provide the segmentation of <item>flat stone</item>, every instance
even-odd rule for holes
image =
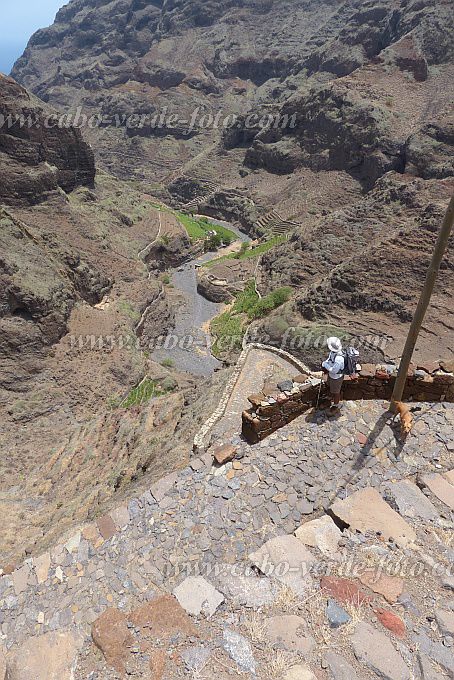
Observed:
[[[50,553],[46,553],[34,559],[34,566],[38,584],[42,584],[47,580],[50,567],[51,561]]]
[[[360,588],[358,586],[354,581],[340,577],[330,576],[323,576],[320,581],[320,585],[323,593],[333,598],[338,602],[344,604],[351,604],[357,606],[359,606],[364,603],[370,603],[374,598]]]
[[[129,655],[129,647],[133,644],[134,640],[127,625],[127,619],[125,614],[117,609],[111,608],[106,610],[96,619],[92,625],[91,633],[94,644],[101,650],[108,665],[114,668],[119,674],[125,674],[125,665]]]
[[[404,586],[403,578],[390,576],[373,570],[367,570],[361,574],[359,578],[362,584],[366,586],[374,592],[381,595],[390,603],[395,603],[403,592]]]
[[[237,448],[229,444],[228,444],[218,447],[213,450],[213,457],[218,465],[224,465],[234,459],[237,453]]]
[[[324,555],[331,558],[336,555],[338,548],[338,544],[342,534],[340,530],[327,514],[322,517],[308,522],[304,524],[296,530],[295,535],[303,544],[316,548]]]
[[[226,628],[223,632],[223,639],[222,643],[223,647],[230,657],[238,666],[242,670],[249,673],[255,674],[256,670],[256,664],[249,641],[241,635],[232,630]]]
[[[257,551],[249,556],[250,561],[264,574],[291,588],[297,595],[304,596],[312,588],[313,581],[310,571],[315,565],[317,561],[314,557],[295,536],[287,535],[271,539],[267,542]]]
[[[24,643],[7,655],[8,680],[73,680],[75,667],[80,649],[84,640],[73,632],[59,632],[53,631],[41,636],[28,638]]]
[[[314,509],[314,504],[310,502],[305,499],[301,499],[303,500],[299,500],[296,506],[299,511],[304,515],[309,515],[313,513]]]
[[[132,612],[128,616],[129,621],[139,628],[143,628],[147,634],[153,637],[168,640],[173,636],[177,634],[183,634],[187,636],[198,636],[198,632],[191,619],[175,598],[171,595],[163,595],[153,599]]]
[[[82,534],[83,538],[92,543],[93,545],[97,543],[101,536],[98,527],[95,523],[90,523],[92,524],[85,525],[82,530]]]
[[[163,500],[164,496],[172,489],[178,478],[178,473],[172,473],[167,475],[156,482],[150,487],[150,492],[157,503]]]
[[[300,664],[293,666],[287,670],[283,677],[283,680],[317,680],[317,678],[313,672],[306,666]]]
[[[315,648],[315,641],[312,636],[305,634],[307,626],[304,619],[295,615],[283,615],[281,616],[276,616],[266,619],[264,623],[266,630],[266,635],[268,642],[272,645],[295,653],[308,654]]]
[[[277,594],[277,588],[275,583],[269,579],[258,576],[254,573],[244,573],[244,567],[234,570],[232,565],[221,565],[220,573],[217,580],[218,586],[227,598],[232,600],[237,606],[257,609],[264,606],[270,605],[274,600]]]
[[[441,474],[433,474],[431,475],[423,475],[421,479],[424,485],[428,487],[435,496],[452,510],[454,510],[454,487],[446,477]]]
[[[110,515],[117,529],[117,530],[121,530],[125,528],[129,524],[130,520],[130,516],[129,511],[127,506],[120,506],[110,512]]]
[[[324,660],[327,665],[330,675],[333,680],[358,680],[358,677],[352,665],[341,655],[331,651],[328,651],[324,656]]]
[[[326,615],[328,619],[330,627],[335,629],[340,627],[348,623],[352,619],[345,610],[333,600],[329,599],[327,604],[326,611]]]
[[[373,671],[384,680],[412,680],[412,673],[388,637],[383,633],[369,624],[361,621],[356,627],[355,631],[351,639],[354,653],[358,661]]]
[[[372,488],[365,488],[354,493],[345,500],[337,501],[331,506],[331,510],[334,515],[353,530],[363,533],[370,531],[379,532],[385,540],[393,538],[396,543],[403,547],[416,540],[416,533],[410,525],[384,501],[376,489]]]
[[[438,514],[436,509],[430,501],[415,484],[408,480],[402,480],[387,486],[387,492],[393,499],[397,506],[399,513],[403,516],[410,518],[427,520],[429,521],[438,519]]]
[[[418,647],[419,654],[424,654],[439,665],[442,669],[448,673],[449,677],[454,677],[454,656],[452,653],[452,649],[446,647],[439,642],[435,642],[428,637],[426,633],[422,632],[412,637],[414,642]]]
[[[454,611],[440,610],[435,611],[435,617],[440,630],[443,635],[449,635],[454,636]]]
[[[82,532],[78,531],[66,542],[64,547],[70,554],[77,551],[79,547],[81,539],[81,533]]]
[[[185,650],[180,654],[185,663],[187,670],[197,673],[201,671],[207,663],[211,656],[211,650],[200,645],[196,645]]]
[[[11,576],[13,581],[13,584],[16,595],[18,595],[26,590],[27,590],[29,584],[28,582],[30,575],[30,568],[28,564],[24,564],[23,566],[13,572]]]
[[[204,469],[206,466],[205,462],[200,458],[196,458],[192,460],[191,461],[189,465],[194,472],[198,472]]]
[[[185,611],[193,616],[198,616],[202,613],[209,618],[213,615],[224,600],[224,596],[217,590],[206,580],[202,576],[187,577],[181,584],[174,589],[173,593],[176,598]]]
[[[452,485],[454,485],[454,470],[450,470],[452,471],[445,472],[443,473],[443,477]]]
[[[1,644],[0,646],[0,680],[6,680],[7,665],[6,664],[6,654],[5,650]]]
[[[445,680],[446,676],[438,673],[435,669],[430,659],[426,655],[419,653],[418,656],[418,665],[421,677],[421,680]]]
[[[101,535],[104,540],[108,540],[114,536],[117,532],[115,525],[110,515],[107,514],[97,519],[97,524],[98,528]]]
[[[375,614],[382,625],[392,632],[395,636],[400,638],[404,638],[406,634],[406,628],[405,624],[402,619],[391,611],[379,608],[375,610]]]

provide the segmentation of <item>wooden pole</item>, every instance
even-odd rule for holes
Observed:
[[[420,297],[419,302],[408,335],[400,364],[398,375],[395,384],[391,402],[391,408],[394,409],[395,402],[400,402],[402,399],[406,383],[408,371],[412,357],[419,334],[433,291],[438,274],[441,262],[447,248],[449,238],[451,234],[454,221],[454,194],[447,209],[441,229],[439,233],[426,278],[425,284]]]

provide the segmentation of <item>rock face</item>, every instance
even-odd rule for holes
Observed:
[[[374,0],[365,7],[357,1],[336,8],[330,0],[320,2],[235,0],[221,5],[193,0],[146,3],[121,2],[98,3],[74,0],[58,12],[54,25],[36,32],[12,72],[14,77],[41,97],[63,108],[81,106],[85,111],[102,115],[100,125],[105,132],[98,141],[106,163],[116,166],[108,147],[113,137],[132,156],[114,159],[121,173],[153,148],[157,154],[158,173],[165,177],[165,168],[174,170],[178,164],[178,145],[182,143],[191,157],[225,131],[225,148],[246,148],[245,165],[285,174],[304,164],[319,169],[346,168],[368,184],[388,170],[404,168],[404,144],[395,135],[389,111],[373,105],[351,88],[325,85],[327,80],[345,77],[383,55],[397,70],[410,74],[417,82],[426,82],[430,66],[446,64],[452,57],[452,46],[445,37],[452,20],[448,2],[412,1],[397,8],[392,0]],[[291,129],[263,130],[258,117],[246,125],[246,94],[257,106],[260,114],[267,112],[264,102],[276,102],[284,116],[296,114],[298,121]],[[224,120],[227,114],[237,115],[244,124],[209,126],[194,113],[199,107]],[[157,125],[152,116],[165,106],[179,113],[176,122]],[[165,135],[172,138],[165,151],[158,146]],[[131,114],[146,115],[141,124]],[[248,35],[247,45],[240,37]],[[315,92],[306,92],[314,84]]]
[[[1,167],[0,186],[0,203],[15,204],[39,202],[51,191],[60,187],[68,193],[78,186],[92,186],[95,175],[94,155],[90,147],[83,139],[80,130],[73,127],[60,127],[52,124],[52,109],[46,107],[13,80],[0,74],[0,160]]]

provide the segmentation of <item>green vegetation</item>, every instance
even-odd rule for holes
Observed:
[[[248,244],[242,244],[240,249],[238,252],[225,255],[219,258],[208,261],[201,266],[205,267],[211,267],[223,261],[231,259],[239,259],[239,260],[258,257],[286,240],[286,235],[278,235],[252,248],[249,248]]]
[[[293,290],[289,287],[282,287],[277,289],[255,303],[249,313],[249,318],[254,319],[258,319],[267,316],[270,312],[279,307],[290,299]]]
[[[236,352],[241,350],[244,334],[246,329],[243,320],[238,316],[233,315],[231,312],[226,312],[213,319],[210,328],[215,340],[212,346],[212,354],[220,359],[226,351]]]
[[[140,406],[149,402],[151,399],[162,396],[173,390],[176,386],[173,380],[167,381],[167,379],[160,381],[153,379],[145,378],[138,386],[134,387],[124,399],[112,398],[108,399],[108,405],[111,409],[118,408],[128,409],[134,406]]]
[[[255,280],[249,280],[243,291],[238,294],[232,308],[215,318],[211,324],[211,331],[215,339],[212,348],[212,353],[219,358],[227,351],[237,352],[241,350],[244,335],[250,322],[264,317],[290,299],[292,292],[291,287],[283,287],[273,291],[263,298],[259,298],[255,290]]]
[[[237,239],[236,233],[220,225],[214,224],[205,218],[196,218],[180,212],[176,211],[174,213],[177,218],[185,228],[190,238],[194,241],[204,239],[210,236],[209,232],[215,232],[217,237],[219,238],[219,246],[221,242],[228,245]]]
[[[175,363],[174,360],[169,357],[160,362],[163,367],[170,368],[174,367]]]
[[[130,302],[123,300],[119,300],[118,305],[120,311],[134,321],[138,321],[140,318],[140,313],[136,310],[134,308]]]
[[[171,284],[170,283],[171,280],[169,274],[166,273],[162,275],[162,283],[165,285]]]

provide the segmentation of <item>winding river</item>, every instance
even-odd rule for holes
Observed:
[[[211,302],[197,292],[197,281],[196,266],[208,261],[222,256],[223,250],[213,253],[207,253],[187,263],[171,273],[171,282],[176,290],[182,295],[184,301],[180,308],[176,311],[175,326],[166,339],[167,345],[153,352],[153,360],[160,362],[170,358],[176,369],[200,376],[210,376],[215,369],[221,367],[222,363],[212,355],[210,350],[211,340],[208,330],[209,322],[221,312],[224,304]],[[228,223],[210,219],[213,224],[219,224],[228,228],[238,236],[238,241],[249,242],[250,238],[235,227]]]

